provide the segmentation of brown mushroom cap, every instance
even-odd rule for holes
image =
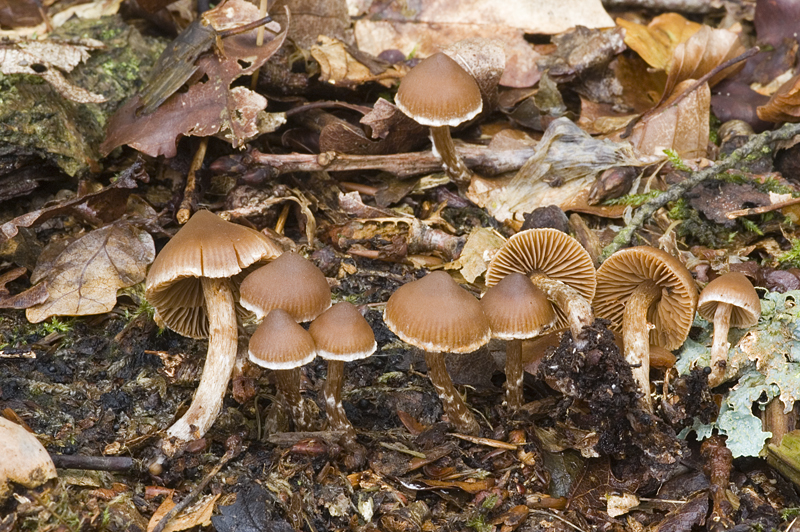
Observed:
[[[730,318],[730,326],[737,327],[750,327],[757,324],[761,313],[761,302],[753,286],[747,277],[739,272],[730,272],[714,279],[704,288],[700,295],[697,311],[706,320],[713,321],[718,304],[723,303],[729,304],[733,307]]]
[[[384,321],[390,330],[407,343],[431,352],[469,353],[476,350],[489,341],[491,334],[488,322],[478,300],[461,287],[444,271],[435,271],[422,278],[404,285],[394,292],[388,301],[384,314]]]
[[[527,275],[539,273],[569,285],[591,303],[594,296],[596,285],[596,272],[590,256],[577,240],[556,229],[546,228],[539,228],[522,231],[512,236],[491,261],[486,272],[486,285],[491,288],[509,273],[518,272]],[[561,309],[555,308],[558,317],[557,326],[564,327],[567,322]]]
[[[555,323],[556,315],[550,302],[544,292],[536,287],[526,275],[512,271],[484,294],[480,302],[490,325],[492,336],[503,340],[524,339],[536,336]]]
[[[250,339],[249,348],[249,357],[250,361],[260,366],[274,370],[286,370],[300,367],[312,361],[316,355],[316,349],[313,339],[309,333],[293,319],[291,315],[282,309],[275,309],[269,312]]]
[[[651,280],[661,288],[661,298],[648,309],[647,321],[656,326],[650,333],[650,344],[660,346],[672,350],[681,346],[687,337],[693,320],[698,298],[697,288],[691,274],[680,261],[663,251],[649,246],[639,246],[618,251],[606,260],[597,271],[597,289],[594,301],[594,305],[597,315],[610,320],[613,328],[620,330],[622,326],[622,317],[628,297],[644,281]]]
[[[330,288],[324,275],[319,269],[306,259],[294,252],[286,252],[270,263],[258,269],[246,277],[240,287],[241,305],[256,314],[260,319],[274,309],[280,308],[286,311],[298,322],[311,321],[331,306],[331,295]]]
[[[372,329],[366,320],[352,303],[344,301],[334,305],[317,317],[310,325],[309,331],[317,347],[317,354],[326,360],[337,360],[346,362],[366,358],[375,352],[377,345]]]
[[[454,127],[477,116],[482,111],[482,99],[480,90],[474,78],[452,59],[443,53],[436,53],[418,63],[402,80],[395,98],[395,105],[405,114],[420,124],[431,127],[449,126]]]
[[[202,210],[195,213],[191,218],[162,249],[149,270],[146,281],[146,298],[155,307],[157,316],[171,329],[184,336],[195,338],[204,338],[208,336],[208,321],[203,293],[199,278],[233,278],[255,263],[278,257],[283,252],[277,245],[259,232],[252,229],[225,221],[209,211]]]

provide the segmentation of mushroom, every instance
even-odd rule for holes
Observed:
[[[13,484],[20,484],[29,488],[34,488],[57,476],[56,468],[51,457],[35,435],[22,426],[0,416],[0,454],[3,458],[0,464],[0,503],[4,503],[14,490]],[[13,518],[10,523],[14,522]]]
[[[402,79],[395,98],[395,105],[405,114],[421,125],[429,126],[434,150],[441,157],[444,169],[454,182],[462,188],[469,184],[473,174],[457,154],[449,129],[472,119],[482,111],[483,107],[481,92],[474,78],[455,61],[443,53],[436,53],[421,61]]]
[[[523,384],[522,340],[536,337],[556,322],[556,315],[545,293],[535,287],[528,277],[520,273],[512,272],[486,291],[480,302],[490,325],[493,337],[506,341],[506,402],[510,410],[515,411],[523,405]]]
[[[701,292],[697,308],[698,314],[707,320],[713,322],[714,330],[710,367],[712,371],[709,377],[709,385],[714,388],[723,382],[730,344],[727,340],[729,327],[750,327],[758,323],[761,312],[761,306],[759,298],[753,286],[746,276],[738,272],[730,272],[711,281]]]
[[[377,348],[374,334],[369,324],[352,303],[346,302],[339,302],[324,312],[311,323],[309,331],[317,347],[317,354],[328,361],[328,372],[324,387],[324,392],[329,429],[334,431],[341,430],[354,436],[354,430],[345,413],[341,400],[341,395],[344,371],[344,363],[365,358],[373,354]]]
[[[489,325],[478,300],[461,287],[445,272],[437,271],[402,286],[391,295],[387,303],[383,318],[388,328],[402,340],[411,345],[423,349],[430,379],[442,402],[444,410],[450,421],[461,433],[476,435],[481,428],[454,387],[446,368],[443,353],[469,353],[486,344],[491,336]]]
[[[680,261],[663,251],[649,246],[641,246],[621,250],[609,257],[597,271],[597,288],[594,304],[597,315],[610,320],[613,328],[622,329],[625,359],[631,365],[634,378],[642,394],[642,406],[650,413],[653,409],[650,392],[649,371],[650,362],[649,351],[650,344],[673,350],[681,346],[687,337],[693,320],[698,298],[697,289],[691,274]]]
[[[270,311],[251,337],[249,345],[249,361],[262,367],[274,370],[279,392],[289,405],[292,417],[298,430],[308,430],[313,425],[307,415],[300,392],[301,377],[300,368],[314,359],[316,355],[315,344],[310,334],[285,310],[277,308]]]
[[[322,271],[297,253],[287,252],[268,264],[248,275],[241,284],[241,305],[255,314],[258,319],[268,314],[274,309],[281,309],[287,312],[295,322],[299,323],[311,321],[331,306],[331,295],[330,288]],[[295,426],[298,430],[311,430],[310,419],[304,412],[303,400],[299,392],[283,394],[294,420]],[[276,377],[279,381],[291,378],[299,382],[300,374],[298,368],[278,369]],[[293,372],[291,376],[281,375],[285,371]]]
[[[222,220],[208,211],[201,210],[196,213],[163,248],[151,267],[146,280],[146,298],[155,308],[155,320],[183,336],[209,339],[208,351],[201,379],[188,411],[167,430],[168,436],[175,438],[175,442],[163,442],[163,450],[170,455],[175,454],[186,442],[203,436],[218,415],[236,358],[238,332],[236,303],[238,299],[237,287],[247,267],[259,262],[273,259],[283,252],[278,246],[258,231]]]
[[[556,326],[561,327],[568,325],[577,347],[581,348],[585,343],[581,336],[584,327],[591,325],[594,319],[590,302],[594,296],[596,283],[596,272],[590,256],[577,240],[556,229],[546,228],[539,228],[522,231],[514,235],[503,245],[489,264],[486,274],[486,286],[492,287],[508,274],[514,272],[522,273],[528,276],[536,287],[546,293],[549,300],[553,302],[557,316]]]

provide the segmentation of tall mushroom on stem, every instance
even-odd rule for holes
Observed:
[[[506,341],[506,404],[512,412],[523,406],[523,381],[524,373],[522,359],[522,340],[536,337],[555,323],[556,315],[545,293],[535,287],[528,277],[516,272],[512,272],[486,291],[481,300],[481,304],[490,325],[492,336]]]
[[[489,264],[486,274],[486,285],[491,288],[509,273],[518,272],[528,276],[536,287],[543,291],[554,305],[557,316],[557,327],[569,325],[576,346],[581,349],[585,342],[582,338],[583,328],[591,325],[594,320],[591,303],[595,293],[596,279],[596,272],[590,256],[577,240],[558,230],[547,228],[540,228],[522,231],[512,236],[501,248]]]
[[[728,335],[730,327],[750,327],[757,324],[761,313],[761,303],[753,286],[746,276],[738,272],[730,272],[711,281],[703,290],[700,295],[697,311],[705,319],[713,322],[714,330],[710,367],[712,371],[709,377],[709,386],[713,387],[717,386],[723,382],[726,368],[729,348]]]
[[[238,285],[245,269],[256,263],[273,259],[283,251],[274,243],[257,231],[222,220],[208,211],[198,211],[164,247],[151,267],[146,280],[146,298],[156,309],[155,320],[184,336],[209,339],[208,351],[201,379],[193,400],[187,412],[168,429],[167,434],[176,441],[163,441],[162,448],[166,454],[173,455],[181,449],[184,443],[203,436],[218,416],[236,358],[238,333],[237,316]]]
[[[446,368],[443,353],[469,353],[488,343],[491,333],[488,322],[478,300],[461,287],[444,271],[436,271],[401,287],[390,296],[384,312],[384,321],[389,329],[405,342],[423,350],[430,379],[442,402],[444,410],[450,421],[460,432],[474,435],[479,433],[480,426],[454,387]]]
[[[421,125],[429,126],[434,150],[441,157],[445,171],[460,188],[464,188],[470,183],[472,173],[457,153],[449,129],[472,119],[482,111],[483,105],[480,89],[475,79],[456,62],[444,53],[436,53],[418,63],[402,80],[395,98],[395,105],[405,114]]]
[[[642,394],[642,406],[649,412],[653,411],[649,377],[649,348],[650,344],[673,350],[681,346],[688,335],[694,316],[698,298],[697,288],[691,274],[680,261],[663,251],[649,246],[640,246],[619,251],[607,259],[597,271],[597,290],[594,302],[597,315],[610,320],[613,328],[622,329],[625,360],[632,366],[633,375]]]
[[[287,252],[268,264],[249,274],[241,284],[241,305],[254,313],[260,318],[270,313],[273,309],[283,309],[298,323],[311,321],[331,306],[330,288],[324,275],[316,266],[296,253]],[[310,419],[306,414],[303,400],[299,393],[300,369],[301,365],[289,368],[278,368],[276,376],[279,382],[289,380],[298,383],[298,393],[290,392],[290,386],[280,388],[288,393],[283,395],[291,412],[297,430],[311,430]]]

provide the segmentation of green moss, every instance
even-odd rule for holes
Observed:
[[[679,155],[674,150],[670,149],[665,149],[664,152],[674,169],[684,171],[691,172],[691,168],[687,166]]]
[[[777,258],[780,264],[786,267],[800,267],[800,239],[792,240],[792,248],[788,251],[782,255]]]
[[[610,199],[603,202],[603,205],[611,206],[618,205],[629,205],[637,207],[657,197],[662,194],[662,191],[657,190],[653,190],[644,194],[630,194],[617,198]]]

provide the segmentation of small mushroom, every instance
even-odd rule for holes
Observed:
[[[506,341],[506,402],[510,410],[515,411],[523,405],[523,384],[522,340],[536,337],[555,323],[556,315],[545,293],[536,287],[528,277],[520,273],[512,272],[486,291],[481,300],[481,305],[489,322],[493,337]]]
[[[590,256],[577,240],[558,230],[547,228],[539,228],[522,231],[512,236],[501,248],[489,264],[486,274],[486,285],[491,288],[509,273],[518,272],[527,275],[536,287],[546,293],[549,300],[553,302],[558,319],[556,327],[569,326],[574,340],[579,348],[583,346],[582,334],[583,328],[592,324],[594,317],[590,303],[595,294],[596,280],[596,272]]]
[[[278,308],[270,311],[251,337],[249,345],[249,360],[255,364],[275,371],[278,390],[290,408],[292,417],[298,430],[310,430],[313,424],[307,415],[300,392],[301,376],[300,368],[313,360],[316,356],[316,349],[312,336],[287,312]]]
[[[705,319],[713,322],[714,330],[710,367],[712,371],[709,377],[709,385],[714,388],[723,382],[730,344],[727,339],[730,327],[750,327],[758,323],[761,312],[761,306],[759,298],[753,286],[746,276],[738,272],[730,272],[711,281],[703,290],[700,295],[697,311]]]
[[[648,411],[653,412],[649,378],[649,344],[672,350],[681,346],[687,337],[693,320],[698,298],[697,289],[691,274],[680,261],[663,251],[649,246],[640,246],[619,251],[606,260],[597,271],[597,288],[594,304],[597,315],[610,320],[613,328],[622,329],[625,359],[631,365],[634,378],[642,394],[643,407]]]
[[[449,129],[472,119],[482,111],[483,107],[481,92],[474,78],[455,61],[443,53],[436,53],[421,61],[402,79],[395,98],[395,105],[405,114],[421,125],[429,126],[434,150],[441,158],[445,170],[452,180],[462,188],[469,184],[472,177],[472,173],[457,153]]]
[[[311,321],[331,306],[331,292],[324,275],[318,268],[297,253],[287,252],[268,264],[263,266],[246,277],[242,283],[240,289],[242,306],[261,318],[275,309],[283,309],[298,323]],[[297,428],[302,431],[311,429],[310,416],[300,413],[306,411],[302,398],[298,392],[284,395]],[[293,376],[299,381],[299,367],[292,368]],[[283,375],[277,375],[278,380],[289,378]]]
[[[236,358],[238,333],[237,316],[238,285],[248,266],[280,256],[282,249],[258,231],[222,220],[208,211],[201,210],[196,213],[163,248],[151,267],[146,280],[146,299],[156,308],[155,319],[183,336],[209,339],[208,351],[201,379],[188,411],[167,430],[168,436],[175,438],[175,442],[162,442],[163,450],[170,455],[174,454],[188,441],[202,437],[213,423],[219,413]]]
[[[354,430],[346,415],[342,405],[341,396],[344,372],[344,363],[365,358],[373,354],[377,348],[374,334],[369,324],[352,303],[342,301],[332,306],[313,321],[308,329],[317,347],[317,354],[328,361],[328,372],[324,387],[324,394],[326,401],[326,412],[330,430],[339,430],[354,434]]]
[[[0,455],[3,459],[0,465],[0,503],[4,502],[14,489],[12,483],[20,484],[29,488],[34,488],[57,476],[56,468],[49,454],[36,437],[22,426],[0,416]]]
[[[486,344],[491,336],[489,325],[478,300],[461,287],[444,271],[436,271],[420,279],[403,285],[390,296],[384,312],[384,321],[389,329],[405,342],[418,348],[423,349],[430,379],[442,402],[445,413],[458,430],[466,434],[477,434],[481,428],[454,387],[446,368],[443,353],[469,353]]]

